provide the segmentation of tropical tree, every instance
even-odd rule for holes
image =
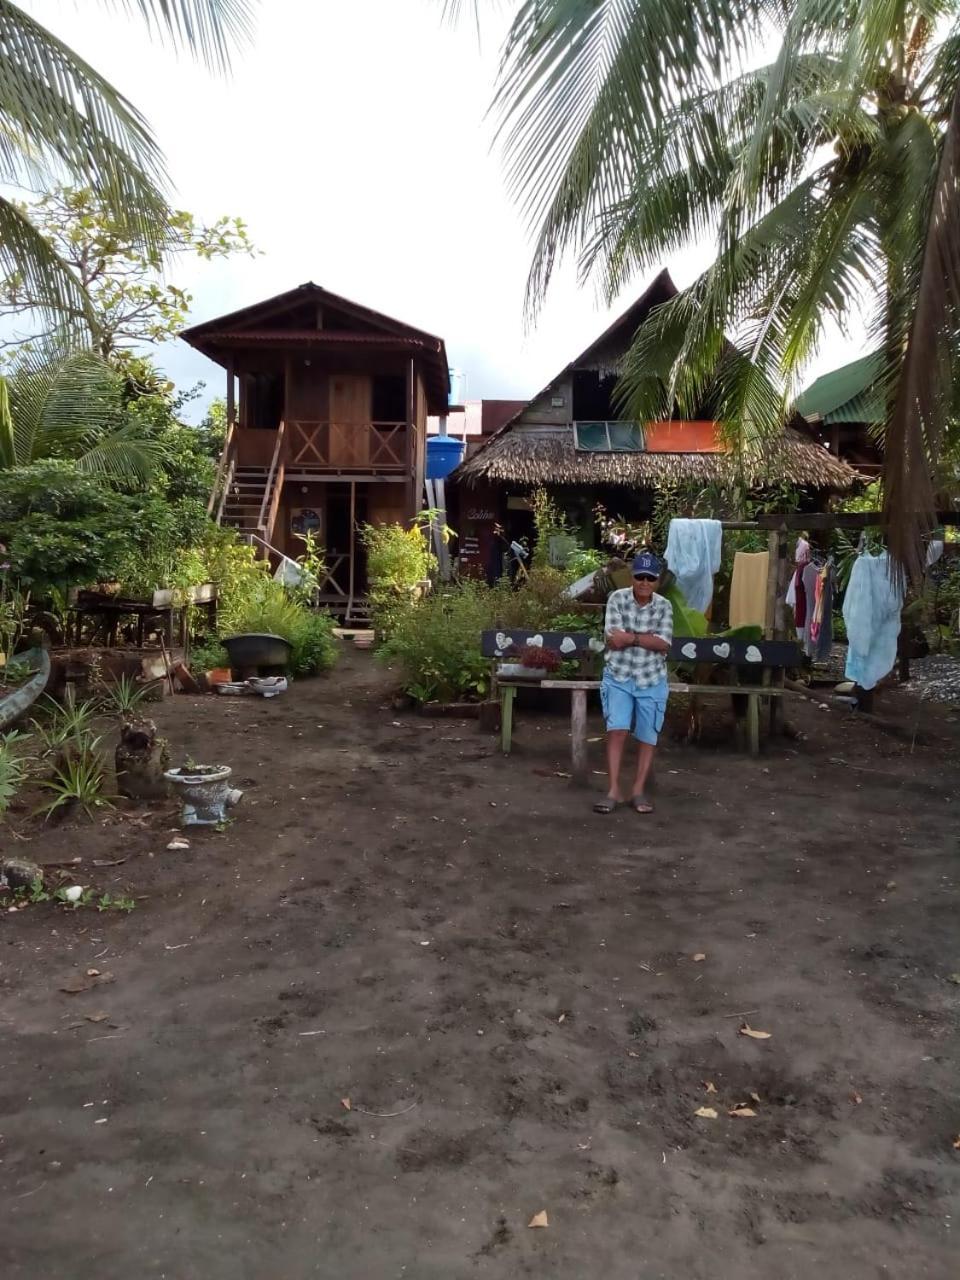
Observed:
[[[143,117],[104,77],[16,3],[0,0],[0,183],[48,190],[66,175],[72,185],[90,188],[110,213],[147,251],[162,251],[167,214],[163,157]],[[122,9],[140,18],[154,35],[192,53],[214,68],[226,68],[232,44],[248,35],[255,0],[100,0],[106,10]],[[15,201],[0,196],[0,275],[19,274],[31,296],[59,317],[74,312],[86,315],[87,303],[83,288],[70,268]]]
[[[887,400],[885,502],[893,554],[912,575],[919,572],[937,484],[937,459],[953,407],[960,321],[960,0],[700,0],[696,5],[649,0],[523,0],[507,38],[496,99],[510,186],[537,236],[527,295],[531,314],[540,306],[558,259],[570,250],[611,301],[630,278],[659,266],[663,257],[714,236],[714,264],[674,300],[655,311],[637,334],[620,382],[625,404],[641,418],[710,407],[741,449],[779,429],[803,371],[833,325],[844,326],[859,312],[881,356]],[[771,46],[778,52],[767,65],[756,65]]]
[[[162,276],[164,262],[190,255],[206,260],[255,253],[243,219],[224,216],[207,226],[185,210],[166,210],[154,245],[145,245],[126,217],[118,219],[103,199],[91,189],[59,186],[29,202],[17,202],[16,207],[47,242],[52,252],[67,266],[83,292],[83,307],[72,307],[66,314],[52,315],[47,299],[34,293],[20,269],[0,279],[0,316],[27,320],[29,338],[15,333],[4,344],[14,360],[25,352],[56,343],[60,334],[88,326],[92,348],[104,358],[119,363],[129,362],[131,348],[170,341],[184,324],[193,298],[187,290]],[[46,311],[47,328],[41,333],[37,328],[38,311]]]
[[[126,380],[108,363],[94,353],[80,352],[55,360],[30,360],[21,364],[8,378],[0,377],[0,470],[24,468],[45,460],[71,461],[78,472],[110,482],[141,487],[150,482],[164,455],[164,442],[156,437],[127,403]]]

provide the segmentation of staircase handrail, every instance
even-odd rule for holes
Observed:
[[[266,537],[273,530],[269,528],[268,521],[272,510],[275,519],[275,505],[273,501],[273,490],[280,461],[280,457],[285,429],[285,421],[281,421],[277,433],[277,437],[260,508],[257,524],[258,529],[263,530]]]
[[[232,460],[235,431],[235,422],[229,422],[223,446],[219,459],[207,507],[207,514],[211,516],[219,500],[219,511],[222,512],[223,504],[221,492],[226,492],[229,485],[224,483],[224,477]]]

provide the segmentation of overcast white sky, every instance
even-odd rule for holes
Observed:
[[[219,78],[149,41],[139,25],[86,0],[26,0],[25,6],[111,80],[145,114],[168,158],[177,204],[208,220],[225,213],[243,216],[263,256],[212,264],[181,263],[170,277],[195,294],[191,322],[199,322],[311,280],[327,288],[445,338],[451,364],[465,372],[469,397],[527,397],[538,389],[609,322],[591,289],[578,290],[570,272],[558,281],[535,331],[525,334],[521,309],[530,247],[518,213],[506,196],[500,159],[491,149],[492,125],[485,117],[494,83],[498,49],[513,4],[485,24],[481,48],[470,21],[455,29],[442,24],[437,0],[262,0],[254,45],[237,57],[231,78]],[[222,372],[178,341],[158,350],[159,363],[180,386],[206,381],[202,403],[222,391]],[[709,246],[666,263],[678,284],[686,284],[710,261]],[[647,282],[638,280],[612,311],[622,311]],[[859,352],[832,350],[822,367],[831,367]]]

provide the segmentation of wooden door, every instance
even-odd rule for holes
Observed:
[[[329,449],[331,466],[367,470],[370,461],[371,405],[371,381],[369,377],[356,375],[332,375],[329,384]]]

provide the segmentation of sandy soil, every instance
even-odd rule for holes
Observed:
[[[566,718],[518,712],[517,751],[506,761],[474,724],[394,712],[387,681],[370,655],[350,654],[333,679],[297,684],[283,700],[170,698],[155,713],[179,755],[231,763],[247,795],[227,831],[190,832],[188,851],[167,851],[177,825],[172,805],[44,830],[17,813],[3,841],[47,864],[83,857],[76,880],[141,899],[129,917],[41,905],[0,915],[0,1273],[8,1280],[260,1280],[503,1277],[626,1280],[864,1280],[956,1276],[960,1173],[956,1016],[960,1003],[957,883],[958,734],[956,714],[893,694],[884,703],[900,734],[806,703],[790,711],[802,738],[780,741],[758,762],[734,754],[709,722],[698,748],[667,744],[659,757],[656,815],[598,817],[566,779]],[[101,970],[86,992],[62,991],[91,967]],[[770,1039],[740,1035],[744,1020]],[[526,1226],[543,1209],[548,1228]]]

